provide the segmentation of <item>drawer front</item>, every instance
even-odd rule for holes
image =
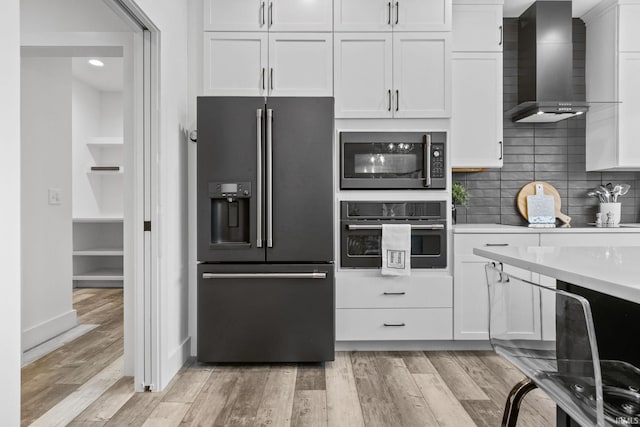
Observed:
[[[452,308],[436,308],[432,309],[336,309],[336,341],[416,340],[449,340],[453,339],[452,328]]]
[[[482,248],[490,246],[538,246],[539,242],[539,233],[531,233],[529,234],[475,234],[455,235],[454,240],[454,247],[455,255],[473,255],[473,248]],[[487,258],[477,257],[478,260],[485,260]]]
[[[336,308],[452,308],[452,276],[444,276],[427,277],[423,276],[400,277],[339,277],[336,282]]]

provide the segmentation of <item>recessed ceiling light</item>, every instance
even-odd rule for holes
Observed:
[[[87,62],[92,65],[97,67],[101,67],[104,66],[104,63],[101,61],[97,59],[91,59]]]

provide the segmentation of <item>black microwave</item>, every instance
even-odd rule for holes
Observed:
[[[341,189],[445,189],[447,180],[446,145],[446,132],[340,132],[341,174],[340,185]]]

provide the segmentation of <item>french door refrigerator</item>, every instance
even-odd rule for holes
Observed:
[[[197,147],[198,247],[198,342],[198,360],[205,362],[312,362],[333,360],[335,336],[334,315],[333,170],[332,151],[334,98],[199,97],[197,101],[198,142]]]

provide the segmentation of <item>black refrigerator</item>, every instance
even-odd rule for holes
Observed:
[[[197,354],[201,362],[316,362],[334,360],[335,327],[333,201],[333,98],[279,97],[199,97],[197,101],[198,141],[197,145],[198,253]]]

